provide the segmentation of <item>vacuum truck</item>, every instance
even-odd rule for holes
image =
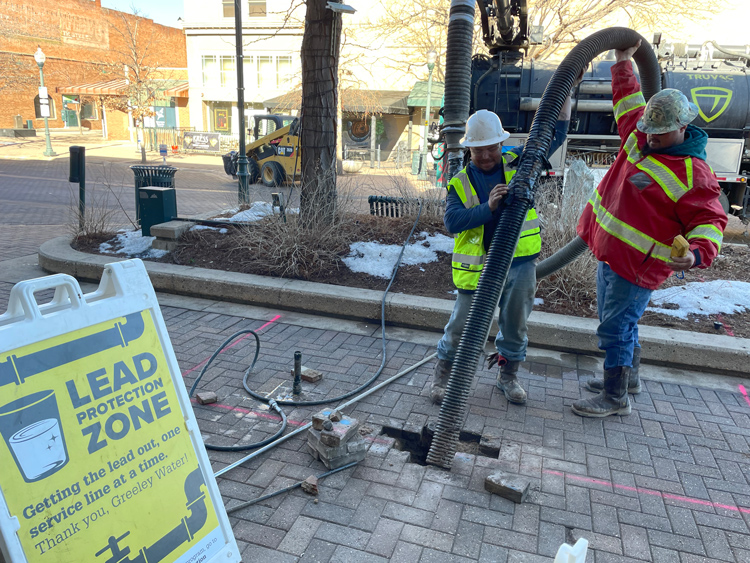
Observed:
[[[750,46],[721,46],[713,42],[696,45],[661,43],[660,34],[655,34],[653,43],[660,62],[662,87],[679,89],[699,108],[700,113],[693,123],[708,132],[707,161],[715,173],[723,190],[722,203],[727,214],[736,215],[746,224],[750,219],[750,192],[747,188],[747,179],[750,173]],[[471,89],[471,113],[483,108],[497,113],[505,127],[514,138],[507,142],[522,141],[528,132],[543,93],[557,65],[531,59],[527,53],[541,39],[539,29],[530,34],[525,1],[511,0],[477,0],[481,11],[483,37],[490,55],[474,55],[472,62]],[[614,63],[614,54],[610,53],[590,65],[583,80],[573,93],[573,108],[567,144],[567,155],[583,158],[589,165],[607,166],[613,161],[620,144],[613,113],[610,68]]]

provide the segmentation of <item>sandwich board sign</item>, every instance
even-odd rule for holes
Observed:
[[[97,291],[84,295],[74,277],[59,274],[21,282],[12,287],[6,314],[0,315],[0,546],[9,562],[193,563],[240,562],[240,556],[154,292],[142,262],[136,259],[107,265]],[[34,293],[54,288],[53,301],[39,305]]]

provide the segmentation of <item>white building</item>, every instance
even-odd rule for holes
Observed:
[[[184,15],[190,96],[191,125],[198,130],[238,134],[236,67],[234,0],[184,0]],[[303,25],[288,22],[284,25],[285,8],[289,5],[289,0],[242,0],[242,5],[245,105],[245,114],[263,113],[263,101],[287,92],[295,86],[293,78],[300,75],[300,49],[303,31]]]
[[[184,0],[184,29],[186,38],[191,126],[197,130],[238,134],[234,0]],[[267,112],[264,102],[300,89],[301,63],[300,53],[304,28],[304,5],[289,15],[292,0],[241,0],[242,9],[245,105],[246,117]],[[343,44],[341,62],[345,77],[339,87],[368,90],[376,96],[382,91],[382,113],[388,140],[382,148],[390,151],[400,139],[406,143],[409,120],[414,124],[413,135],[408,135],[414,148],[419,142],[423,111],[421,107],[407,107],[407,100],[417,80],[384,63],[391,60],[387,39],[379,37],[368,38],[367,21],[377,17],[378,4],[370,1],[348,0],[357,10],[357,14],[344,14],[345,37],[356,37],[356,41]],[[347,110],[344,106],[344,129],[366,127],[369,135],[369,119],[346,121]],[[442,101],[436,96],[431,105],[434,120]],[[253,122],[248,118],[245,122],[249,128]],[[343,100],[353,97],[344,95]]]

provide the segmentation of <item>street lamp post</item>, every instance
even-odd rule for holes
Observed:
[[[427,65],[429,70],[425,120],[424,125],[423,142],[420,160],[421,167],[420,165],[419,180],[427,180],[427,155],[428,137],[431,107],[431,98],[432,76],[435,63],[437,58],[437,54],[434,50],[430,50],[427,54]]]
[[[46,94],[44,83],[43,68],[46,58],[46,57],[39,46],[34,55],[34,58],[39,68],[41,88],[40,89],[40,107],[44,120],[46,148],[43,154],[49,157],[56,156],[56,153],[52,150],[48,124],[48,115],[44,115],[49,113],[49,106],[42,101],[43,97],[42,94]],[[46,104],[47,110],[43,109]]]
[[[249,203],[249,185],[248,162],[246,153],[244,103],[244,76],[243,41],[241,12],[242,2],[239,0],[235,0],[234,4],[235,16],[236,67],[237,79],[237,100],[239,128],[238,164],[237,175],[239,183],[238,188],[238,203],[241,204]]]

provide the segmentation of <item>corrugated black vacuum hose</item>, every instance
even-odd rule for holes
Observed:
[[[532,124],[529,136],[520,159],[518,170],[510,184],[506,205],[491,243],[466,324],[457,352],[427,459],[428,463],[446,468],[452,465],[466,404],[478,362],[488,338],[491,323],[501,295],[526,214],[532,205],[535,185],[544,168],[544,162],[551,143],[557,118],[577,76],[598,55],[612,49],[625,49],[631,47],[640,39],[642,43],[634,57],[639,69],[643,92],[647,99],[661,89],[659,64],[647,41],[636,32],[626,28],[610,28],[595,33],[584,40],[567,55],[555,72],[544,93]],[[446,83],[446,102],[448,89],[453,85]]]

